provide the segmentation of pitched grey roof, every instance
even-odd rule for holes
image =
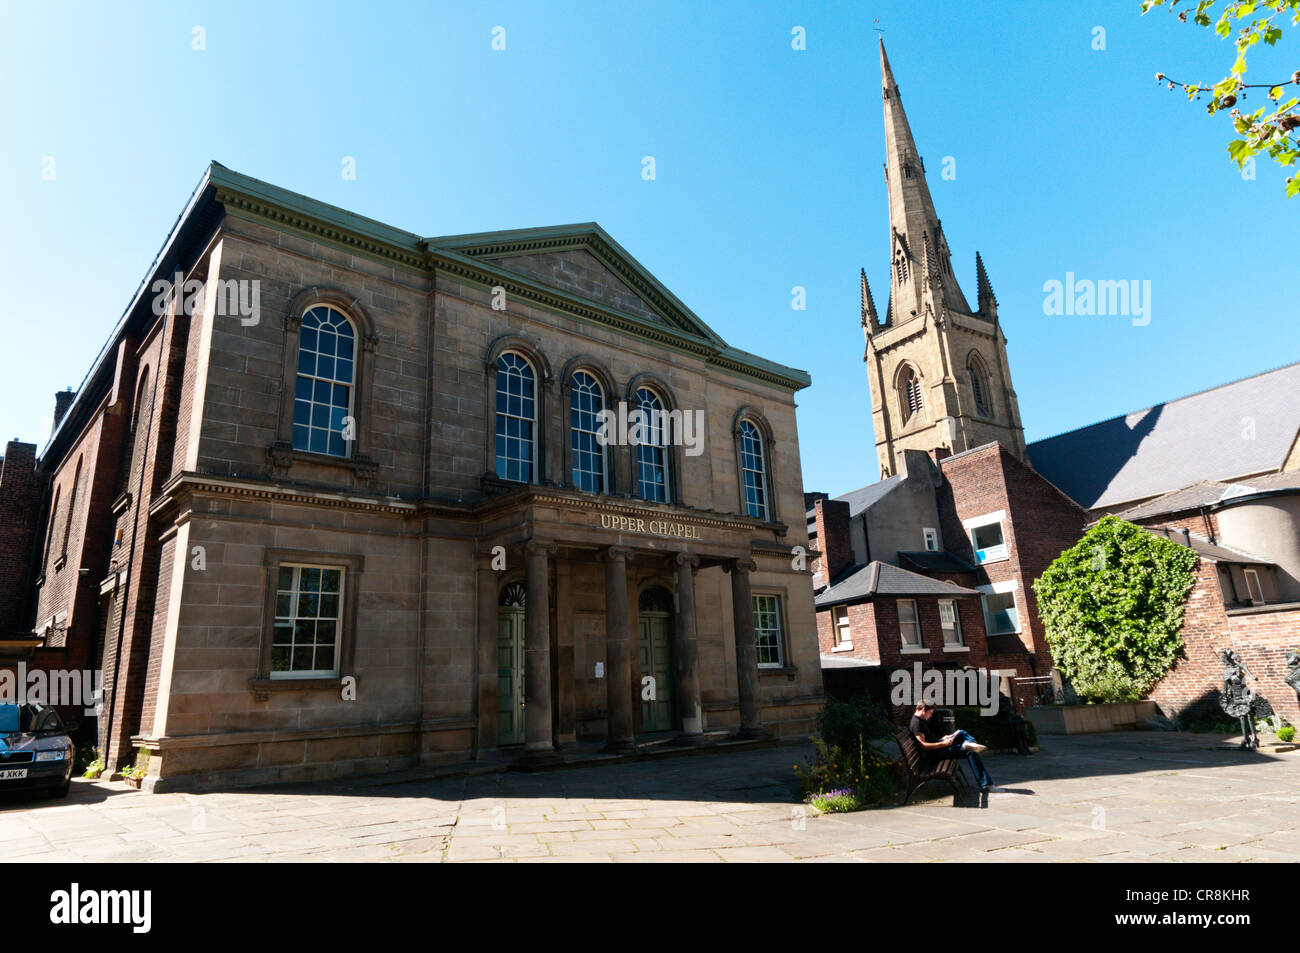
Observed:
[[[1300,430],[1300,362],[1030,444],[1027,449],[1034,469],[1086,509],[1096,509],[1146,499],[1203,481],[1230,481],[1246,476],[1280,470]]]
[[[946,598],[979,596],[976,591],[929,577],[879,561],[854,567],[839,577],[835,584],[816,596],[815,605],[820,608],[851,601],[860,601],[877,596],[894,597],[928,596]]]
[[[854,518],[902,483],[903,477],[900,473],[893,476],[834,498],[834,500],[848,503],[850,507],[850,518]],[[815,507],[807,509],[808,531],[810,537],[815,536]]]
[[[1119,518],[1132,522],[1205,507],[1210,507],[1242,497],[1288,489],[1300,490],[1300,471],[1294,470],[1243,479],[1232,483],[1218,482],[1201,482],[1179,489],[1116,514]]]
[[[1144,527],[1147,533],[1165,538],[1180,545],[1189,545],[1200,556],[1214,562],[1221,562],[1238,564],[1273,565],[1272,563],[1237,550],[1214,544],[1201,537],[1189,535],[1186,539],[1180,531],[1164,528]]]

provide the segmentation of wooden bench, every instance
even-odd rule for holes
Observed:
[[[899,747],[906,776],[906,789],[904,805],[908,803],[913,792],[930,781],[944,781],[951,786],[955,795],[967,786],[960,770],[960,758],[933,759],[920,747],[908,728],[895,731],[895,739]]]

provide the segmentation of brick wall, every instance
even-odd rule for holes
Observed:
[[[0,466],[0,631],[20,632],[30,629],[31,625],[28,615],[31,587],[32,548],[35,537],[40,490],[36,469],[36,445],[13,440],[8,442]]]
[[[853,561],[849,529],[850,505],[846,502],[819,498],[814,505],[815,521],[820,556],[816,568],[822,573],[827,585],[836,579]]]

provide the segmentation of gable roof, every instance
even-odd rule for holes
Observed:
[[[1164,538],[1179,545],[1187,546],[1200,556],[1212,562],[1251,565],[1275,565],[1267,561],[1222,545],[1211,543],[1208,539],[1192,534],[1187,535],[1167,527],[1144,527],[1145,531],[1151,535]]]
[[[1203,481],[1227,481],[1280,470],[1300,432],[1300,363],[1295,363],[1027,445],[1032,467],[1086,509],[1097,509],[1143,500]],[[1245,438],[1243,428],[1249,428],[1252,436]]]
[[[1204,481],[1179,489],[1115,514],[1126,521],[1135,522],[1176,513],[1207,508],[1214,508],[1250,497],[1290,490],[1300,490],[1300,471],[1293,470],[1247,478],[1233,483]]]
[[[899,551],[898,556],[901,564],[923,572],[973,573],[977,571],[977,567],[946,551]]]
[[[892,597],[924,596],[945,598],[974,597],[980,595],[976,591],[878,561],[859,564],[841,575],[835,583],[814,598],[816,607],[821,608],[852,601],[863,601],[877,596]]]

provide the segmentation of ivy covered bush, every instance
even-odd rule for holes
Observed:
[[[1108,515],[1084,535],[1078,544],[1060,555],[1034,584],[1048,643],[1057,665],[1084,701],[1133,701],[1142,697],[1170,670],[1182,645],[1181,631],[1185,604],[1194,583],[1194,571],[1198,558],[1195,551]]]

